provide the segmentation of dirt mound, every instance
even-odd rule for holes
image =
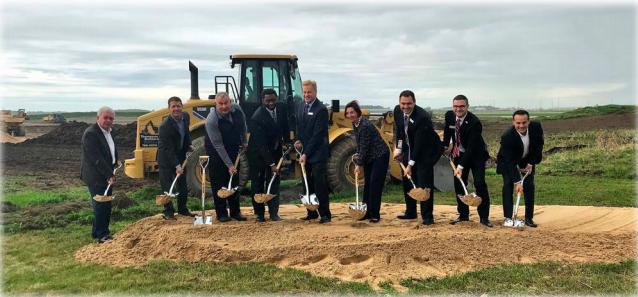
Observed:
[[[35,145],[39,144],[56,145],[81,145],[81,139],[84,132],[91,124],[83,122],[71,121],[60,125],[56,128],[48,133],[36,138],[25,140],[22,145]],[[113,127],[115,139],[114,140],[118,147],[135,147],[136,143],[136,139],[137,123],[128,123],[130,124],[122,125],[114,124]]]
[[[382,281],[390,281],[397,285],[399,280],[411,277],[420,278],[435,277],[481,269],[501,263],[526,263],[547,260],[559,260],[569,262],[615,262],[636,257],[636,224],[638,209],[630,208],[579,207],[563,206],[537,206],[535,219],[539,228],[524,228],[502,227],[501,206],[494,206],[491,211],[494,228],[489,229],[479,224],[475,216],[471,222],[449,225],[448,221],[457,216],[455,206],[435,206],[435,224],[427,227],[420,225],[418,220],[399,220],[394,217],[405,209],[403,205],[384,204],[381,210],[382,219],[380,223],[356,222],[347,217],[347,204],[332,204],[333,220],[328,226],[298,220],[306,213],[305,209],[296,205],[283,205],[280,210],[281,222],[254,223],[254,216],[248,215],[249,222],[214,223],[208,226],[193,226],[193,219],[178,215],[178,221],[163,221],[159,215],[143,219],[116,234],[114,240],[105,244],[90,244],[77,251],[75,257],[78,261],[127,266],[143,265],[152,260],[235,262],[249,261],[305,270],[317,275],[376,284]],[[252,213],[250,209],[244,209],[244,213]]]

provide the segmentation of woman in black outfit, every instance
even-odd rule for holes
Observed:
[[[370,219],[370,223],[377,223],[380,219],[381,196],[389,164],[390,152],[389,148],[372,122],[366,118],[362,116],[362,112],[356,100],[347,104],[345,108],[345,116],[352,122],[357,144],[357,151],[353,159],[358,166],[355,170],[359,170],[360,166],[364,166],[364,174],[365,182],[364,187],[363,202],[367,204],[367,215],[362,219]]]

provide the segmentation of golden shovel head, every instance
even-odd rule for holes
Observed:
[[[227,198],[233,195],[234,193],[235,192],[225,189],[220,189],[219,191],[218,189],[217,195],[221,198]]]
[[[460,200],[468,206],[477,207],[481,204],[482,200],[482,198],[473,193],[471,193],[460,198]]]
[[[361,219],[366,215],[367,211],[365,210],[349,208],[348,211],[348,213],[353,220],[357,220],[357,221]]]
[[[173,198],[173,195],[163,194],[156,196],[156,205],[158,206],[162,206],[167,203],[171,202]]]
[[[254,198],[257,203],[265,203],[271,200],[276,196],[272,194],[255,194]]]
[[[311,211],[316,211],[319,207],[319,205],[313,204],[309,204],[303,203],[304,207]]]
[[[107,202],[112,201],[114,200],[114,196],[109,196],[97,195],[93,197],[94,200],[100,202]]]
[[[423,188],[414,188],[408,192],[408,195],[412,198],[418,201],[427,201],[430,197],[430,193],[431,189],[429,188],[421,189]]]

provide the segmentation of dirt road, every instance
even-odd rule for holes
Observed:
[[[297,205],[283,205],[280,210],[282,222],[255,223],[253,215],[247,215],[248,222],[215,223],[207,226],[193,226],[193,219],[179,215],[177,221],[165,221],[159,216],[145,218],[117,233],[114,240],[105,244],[91,244],[80,249],[75,256],[78,261],[125,266],[143,265],[152,260],[231,262],[251,261],[304,270],[320,276],[335,277],[349,281],[369,282],[375,285],[382,281],[389,281],[397,285],[400,279],[436,277],[482,269],[502,263],[528,263],[547,260],[559,260],[567,262],[616,262],[637,257],[636,226],[638,208],[577,207],[573,206],[537,206],[535,218],[539,228],[524,228],[502,227],[502,210],[499,205],[492,207],[490,218],[495,225],[492,229],[480,225],[474,213],[471,221],[453,226],[447,223],[457,216],[455,206],[435,206],[433,226],[422,226],[418,220],[400,221],[395,217],[404,210],[404,205],[382,204],[380,223],[356,222],[347,217],[347,204],[332,204],[333,222],[326,225],[298,220],[307,213],[304,208]],[[245,208],[243,214],[251,214],[252,210]]]

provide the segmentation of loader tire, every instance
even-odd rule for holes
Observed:
[[[330,146],[330,157],[328,160],[326,168],[326,179],[330,188],[333,192],[349,190],[354,190],[355,188],[354,171],[355,165],[352,161],[352,156],[356,151],[357,147],[355,138],[351,134],[347,133]],[[359,184],[361,188],[364,183],[363,174],[363,170],[359,175]]]
[[[188,161],[185,167],[186,171],[186,181],[190,196],[198,198],[201,198],[201,168],[199,165],[199,157],[207,154],[204,144],[204,137],[202,136],[192,141],[193,144],[197,149],[189,156]],[[238,192],[241,193],[245,188],[249,179],[249,169],[248,160],[246,154],[243,154],[240,159],[239,172],[239,185]],[[210,184],[210,174],[207,169],[206,176],[206,198],[213,198]]]

